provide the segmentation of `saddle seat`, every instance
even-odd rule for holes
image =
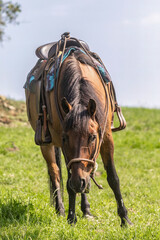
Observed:
[[[50,58],[54,56],[56,52],[57,42],[53,42],[51,43],[45,44],[37,48],[35,52],[36,56],[42,60],[48,60],[46,59]],[[80,43],[83,47],[88,51],[90,51],[89,47],[87,43],[81,40],[79,40],[79,42],[74,39],[71,38],[67,40],[66,48],[69,47],[74,46],[72,47],[76,46],[77,47],[81,47]],[[63,49],[64,41],[62,41],[60,47],[60,52]]]

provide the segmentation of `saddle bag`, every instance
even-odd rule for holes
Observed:
[[[27,76],[27,80],[24,86],[25,89],[29,89],[29,90],[31,93],[35,93],[36,91],[36,85],[38,84],[34,84],[38,81],[40,81],[45,67],[46,61],[44,60],[39,59],[35,65],[31,70]]]
[[[36,64],[29,73],[27,77],[27,80],[24,87],[25,88],[29,90],[28,92],[26,102],[27,100],[27,111],[29,122],[31,118],[30,111],[30,103],[29,105],[30,99],[30,93],[34,94],[35,97],[36,111],[38,115],[38,119],[36,123],[35,138],[35,143],[38,145],[42,145],[51,143],[52,139],[51,140],[51,135],[48,128],[47,109],[46,99],[44,87],[44,78],[46,63],[46,61],[44,60],[39,59]]]

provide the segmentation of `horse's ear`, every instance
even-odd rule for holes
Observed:
[[[72,109],[72,106],[70,105],[65,97],[63,97],[61,101],[61,105],[63,110],[66,114]]]
[[[95,100],[91,99],[90,98],[88,105],[88,111],[91,117],[94,118],[96,113],[96,104]]]

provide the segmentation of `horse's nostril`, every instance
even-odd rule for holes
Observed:
[[[84,190],[86,185],[85,179],[81,179],[81,189]]]

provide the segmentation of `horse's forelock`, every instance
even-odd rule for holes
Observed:
[[[86,107],[80,104],[76,105],[72,108],[72,109],[66,116],[64,120],[64,123],[65,129],[64,129],[66,132],[72,129],[74,129],[75,132],[81,132],[82,134],[86,134],[88,130],[88,126],[89,120],[90,117]]]

